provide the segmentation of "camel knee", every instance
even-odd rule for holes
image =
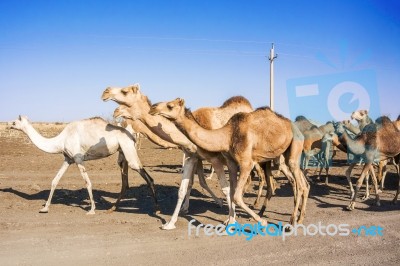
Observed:
[[[134,170],[139,170],[143,168],[141,164],[138,162],[128,162],[129,167]]]
[[[290,171],[294,172],[298,170],[296,169],[299,169],[299,163],[296,161],[292,159],[290,159],[288,163],[288,164]]]

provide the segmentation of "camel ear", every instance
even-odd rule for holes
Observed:
[[[22,116],[20,115],[19,114],[18,120],[22,121],[20,120],[22,120]]]
[[[134,93],[138,93],[136,92],[140,91],[140,84],[139,83],[135,83],[132,87],[132,90]]]
[[[177,98],[179,106],[183,106],[185,102],[184,99],[178,98]]]

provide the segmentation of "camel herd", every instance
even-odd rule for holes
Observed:
[[[138,83],[131,86],[121,88],[109,87],[102,94],[102,101],[112,100],[120,105],[114,111],[114,118],[123,117],[128,127],[124,128],[110,124],[100,118],[94,118],[73,122],[67,125],[59,135],[53,138],[45,138],[36,131],[25,116],[21,116],[13,122],[11,128],[23,131],[39,149],[49,153],[63,153],[64,162],[52,182],[49,198],[40,212],[48,212],[54,191],[63,174],[72,163],[76,163],[86,184],[91,204],[90,214],[95,214],[95,204],[92,193],[92,186],[83,162],[106,157],[119,152],[118,162],[121,172],[121,192],[111,210],[115,209],[128,188],[128,167],[138,172],[146,182],[154,199],[156,212],[158,208],[157,198],[153,180],[143,167],[137,154],[135,133],[141,133],[157,145],[167,148],[180,148],[185,156],[181,183],[179,188],[177,204],[170,220],[161,229],[174,229],[179,213],[188,213],[190,194],[194,180],[194,174],[198,175],[200,184],[212,197],[217,204],[222,206],[223,202],[208,186],[204,175],[203,160],[208,161],[214,169],[229,209],[229,215],[226,224],[235,223],[235,206],[239,206],[258,222],[266,226],[267,222],[262,217],[275,190],[275,182],[271,171],[272,167],[278,167],[293,187],[294,206],[290,221],[293,225],[304,221],[311,180],[308,177],[310,159],[315,158],[320,166],[319,179],[322,169],[326,170],[326,184],[328,180],[330,154],[334,147],[350,154],[354,157],[346,172],[351,194],[351,201],[347,209],[353,210],[362,183],[371,175],[376,195],[376,205],[380,204],[379,197],[387,170],[386,165],[390,162],[395,166],[399,179],[399,186],[392,203],[396,203],[400,188],[400,115],[396,122],[384,116],[373,121],[365,110],[355,111],[350,118],[358,121],[358,128],[348,121],[338,122],[329,122],[319,127],[303,116],[298,116],[293,122],[267,107],[254,110],[248,100],[240,96],[231,97],[222,106],[214,108],[201,108],[192,112],[186,108],[184,100],[179,98],[171,101],[152,105],[148,97],[143,94]],[[243,196],[254,169],[261,180],[255,207],[259,202],[265,182],[267,192],[263,205],[258,215],[244,202]],[[356,164],[364,164],[363,170],[354,190],[350,173]],[[378,164],[378,180],[374,168],[374,164]],[[228,168],[229,182],[225,174],[224,166]],[[365,197],[369,197],[368,186]],[[382,181],[379,189],[377,181]]]

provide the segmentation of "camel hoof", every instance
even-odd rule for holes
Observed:
[[[172,230],[176,228],[176,227],[175,225],[170,223],[165,223],[167,224],[162,225],[161,229],[164,230]]]
[[[229,218],[222,223],[226,226],[230,224],[234,224],[236,221],[236,219],[234,218]]]
[[[264,226],[268,226],[268,224],[267,220],[263,219],[261,219],[260,222],[261,225]]]
[[[109,213],[113,213],[116,209],[116,206],[112,206],[111,208],[106,211],[106,213],[111,214]]]
[[[351,211],[355,210],[354,209],[354,208],[353,204],[351,204],[347,206],[346,209],[346,210]]]
[[[41,213],[48,213],[48,209],[47,208],[43,208],[38,212]]]
[[[95,211],[93,210],[91,210],[87,212],[86,215],[94,215],[95,213]]]
[[[370,199],[369,195],[366,195],[360,200],[365,201],[367,200]]]
[[[397,204],[397,200],[393,199],[395,200],[392,200],[392,204],[395,205]]]
[[[376,206],[380,207],[381,205],[380,201],[377,201],[376,204]]]

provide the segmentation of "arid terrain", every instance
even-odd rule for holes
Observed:
[[[383,236],[358,236],[352,233],[348,236],[292,236],[284,240],[278,237],[256,235],[248,242],[244,236],[207,236],[201,232],[199,236],[188,235],[188,222],[195,218],[199,223],[218,225],[227,218],[228,211],[226,204],[221,209],[200,186],[196,177],[190,201],[189,214],[179,217],[176,230],[166,231],[160,229],[161,225],[170,219],[176,203],[181,174],[182,151],[176,149],[172,150],[160,149],[145,139],[139,152],[142,163],[155,181],[161,208],[160,214],[153,214],[153,202],[143,179],[136,173],[130,170],[129,175],[130,188],[119,209],[111,214],[107,212],[119,194],[121,181],[116,155],[101,160],[86,162],[87,171],[92,182],[96,207],[96,215],[85,215],[89,207],[88,194],[76,165],[72,165],[61,180],[55,192],[49,214],[39,213],[49,194],[51,181],[62,164],[63,156],[47,154],[39,150],[20,132],[8,130],[6,124],[0,124],[0,265],[182,265],[208,265],[325,264],[400,265],[400,201],[397,206],[391,204],[398,182],[393,166],[389,166],[389,172],[381,198],[382,206],[374,206],[374,192],[369,200],[361,202],[361,194],[355,210],[350,212],[343,209],[349,202],[348,186],[344,174],[346,167],[345,154],[338,152],[331,170],[330,185],[318,182],[312,184],[304,224],[349,224],[351,229],[363,226],[379,226],[383,228]],[[286,179],[280,176],[276,179],[279,186],[267,210],[268,222],[288,224],[293,204],[292,190]],[[54,136],[63,128],[62,124],[34,124],[44,136]],[[207,182],[217,195],[222,196],[217,179],[215,175]],[[245,196],[247,203],[253,203],[258,183],[255,179],[253,188]],[[238,223],[256,223],[239,209],[238,214]],[[359,177],[361,167],[355,167],[354,176]]]

